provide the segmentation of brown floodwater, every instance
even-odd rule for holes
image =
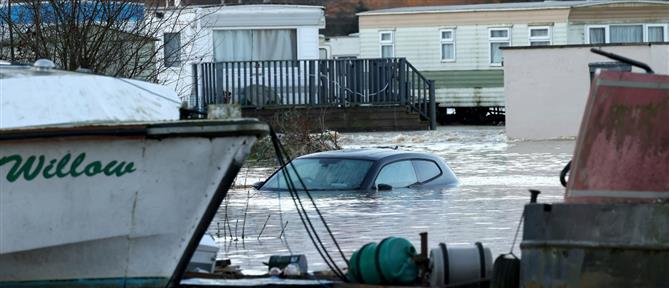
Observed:
[[[429,232],[429,245],[432,249],[440,242],[451,244],[470,244],[478,241],[491,248],[494,257],[511,249],[514,234],[524,205],[529,199],[528,188],[541,190],[539,202],[557,202],[562,200],[564,190],[560,185],[558,177],[560,171],[573,155],[574,139],[543,141],[509,141],[505,135],[503,127],[446,126],[433,131],[359,133],[340,133],[340,144],[345,148],[389,146],[412,151],[430,152],[443,157],[459,178],[461,185],[455,188],[427,191],[400,190],[366,193],[314,193],[314,199],[347,258],[365,243],[379,241],[388,236],[406,237],[419,249],[419,232]],[[324,270],[328,268],[312,244],[301,222],[294,204],[287,192],[259,192],[249,188],[233,188],[229,193],[209,229],[221,248],[218,257],[232,260],[233,265],[239,265],[246,274],[266,273],[265,264],[271,255],[306,254],[310,271]],[[341,267],[345,265],[311,205],[305,204],[310,218],[331,255]],[[268,176],[275,167],[253,167],[242,169],[235,183],[240,186],[247,186]],[[514,252],[520,254],[517,240]],[[282,234],[281,223],[287,223],[286,227]]]

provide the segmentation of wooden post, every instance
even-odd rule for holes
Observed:
[[[400,104],[403,105],[408,105],[407,98],[406,76],[405,73],[407,64],[406,63],[406,59],[404,58],[400,58],[399,61],[399,84]]]
[[[437,128],[436,113],[436,106],[435,85],[435,81],[433,80],[429,80],[429,94],[430,100],[429,104],[430,114],[430,130],[436,130]]]

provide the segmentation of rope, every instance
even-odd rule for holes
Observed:
[[[281,171],[287,183],[287,187],[296,208],[301,221],[306,230],[309,237],[317,251],[332,271],[343,281],[347,281],[347,279],[342,271],[331,257],[322,241],[318,235],[297,192],[297,190],[290,174],[284,168],[288,168],[288,164],[295,172],[296,176],[304,190],[312,201],[313,206],[318,213],[320,218],[341,254],[342,256],[344,255],[330,230],[312,198],[306,186],[300,177],[292,162],[285,163],[284,156],[285,155],[290,159],[278,138],[275,131],[270,127],[270,134],[276,154],[281,166]]]
[[[519,233],[520,228],[524,219],[525,212],[523,210],[523,213],[521,215],[513,240],[510,250],[509,254],[516,256],[513,253],[513,249],[514,251],[516,241]]]
[[[292,187],[292,193],[291,195],[299,213],[301,209],[305,217],[301,219],[306,228],[308,232],[312,233],[317,240],[327,259],[324,256],[324,260],[331,262],[334,269],[331,267],[332,270],[339,274],[337,275],[343,278],[344,274],[340,269],[336,263],[332,258],[325,247],[317,233],[314,227],[300,198],[294,183],[289,173],[283,170],[281,171],[288,180],[289,192]],[[285,166],[289,165],[294,171],[297,177],[305,191],[310,195],[305,185],[296,170],[291,161]],[[278,139],[278,137],[276,137],[277,141],[276,141],[283,155],[288,155],[286,151]],[[318,209],[312,198],[312,203],[318,212]],[[321,216],[321,219],[327,228],[327,224]],[[306,219],[308,226],[304,223],[304,219]],[[328,229],[328,231],[333,238],[335,242],[334,237]],[[277,135],[274,133],[275,136]],[[308,230],[311,229],[311,231]]]

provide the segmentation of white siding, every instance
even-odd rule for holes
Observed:
[[[568,34],[568,44],[584,44],[585,42],[584,27],[586,26],[583,24],[576,24],[572,23],[569,25]]]
[[[529,46],[528,31],[528,24],[505,25],[501,22],[500,25],[469,25],[463,26],[401,27],[395,28],[395,57],[405,57],[419,70],[433,71],[442,70],[471,70],[500,69],[502,68],[489,65],[489,48],[488,29],[492,27],[509,27],[511,36],[510,42],[512,46]],[[360,34],[360,57],[365,58],[373,58],[380,57],[379,38],[379,31],[385,31],[389,29],[361,29]],[[456,60],[452,62],[441,62],[439,30],[445,28],[455,28],[455,38]],[[556,23],[552,26],[553,44],[567,44],[567,23]]]
[[[504,68],[497,66],[491,66],[489,62],[489,40],[488,35],[490,27],[501,27],[510,28],[510,45],[515,46],[529,46],[529,24],[519,24],[507,25],[502,23],[495,25],[472,25],[450,26],[414,27],[395,27],[395,57],[405,57],[418,69],[422,71],[469,70],[496,70]],[[482,88],[460,88],[436,89],[436,98],[441,107],[505,106],[503,87],[484,87]],[[380,57],[379,38],[379,31],[389,30],[385,29],[361,29],[360,34],[360,58],[373,58]],[[452,62],[441,62],[440,29],[455,29],[455,48],[456,60]],[[552,41],[554,45],[567,44],[567,23],[550,23],[538,24],[532,23],[532,25],[551,25]]]
[[[304,27],[297,27],[297,59],[319,59],[319,40],[318,27],[314,26],[308,26]]]
[[[564,45],[569,44],[568,37],[568,24],[566,23],[555,23],[553,27],[553,32],[552,44],[555,45]]]
[[[442,107],[482,107],[505,106],[504,99],[504,87],[495,87],[493,88],[461,88],[439,89],[435,89],[435,94],[436,102]]]

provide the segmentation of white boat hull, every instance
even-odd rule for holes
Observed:
[[[266,126],[254,121],[245,128],[234,127],[196,121],[191,124],[144,128],[144,134],[137,132],[87,134],[91,130],[73,126],[70,132],[83,131],[82,135],[63,136],[63,129],[58,130],[55,136],[42,137],[30,131],[14,137],[0,137],[0,286],[120,286],[163,287],[178,279],[251,147]],[[17,173],[31,158],[33,164],[23,173]]]

